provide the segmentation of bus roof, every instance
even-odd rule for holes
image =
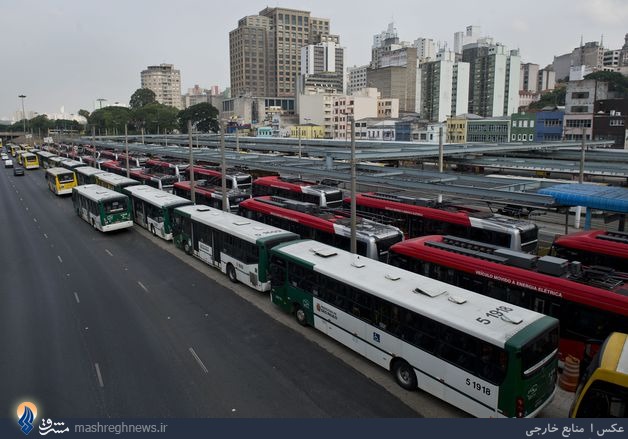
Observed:
[[[255,243],[262,239],[270,237],[284,236],[291,237],[296,240],[300,238],[297,234],[234,214],[202,205],[190,205],[176,208],[175,211],[182,215],[204,224],[226,232],[249,242]]]
[[[528,230],[537,227],[532,222],[464,207],[445,204],[441,205],[436,204],[433,200],[374,192],[356,194],[356,203],[360,206],[379,208],[390,212],[393,217],[395,212],[399,212],[435,220],[446,221],[453,224],[458,224],[466,226],[473,226],[475,219],[490,222],[496,230],[508,231],[513,229]],[[345,198],[344,202],[349,203],[351,198]]]
[[[120,193],[103,187],[95,184],[88,184],[74,187],[73,190],[93,201],[97,202],[123,198],[129,199],[126,195]]]
[[[43,158],[47,158],[56,157],[56,154],[52,153],[48,151],[43,151],[41,150],[37,152],[37,155]]]
[[[66,158],[61,162],[62,166],[73,169],[78,167],[85,166],[85,164],[79,161],[71,159]]]
[[[47,168],[46,173],[48,174],[56,176],[66,174],[73,174],[75,173],[71,170],[66,168],[57,167]]]
[[[628,286],[623,280],[623,275],[614,276],[612,272],[604,272],[582,269],[574,274],[569,272],[570,267],[566,265],[567,261],[559,258],[547,257],[541,258],[528,254],[455,237],[439,235],[430,235],[403,241],[392,246],[390,252],[426,261],[479,276],[490,280],[494,279],[526,289],[620,314],[628,317]],[[545,271],[537,269],[540,264]],[[491,248],[498,250],[490,252]]]
[[[111,185],[118,186],[136,185],[141,183],[136,180],[129,178],[116,174],[108,172],[101,173],[96,176],[97,179]]]
[[[318,206],[312,203],[299,201],[277,196],[261,196],[248,199],[240,203],[243,208],[283,218],[305,226],[341,235],[350,236],[350,218],[328,212],[317,212]],[[382,238],[391,237],[402,234],[399,228],[394,226],[375,222],[367,219],[359,218],[356,227],[356,235],[363,237],[373,237]]]
[[[580,250],[628,259],[628,234],[619,232],[609,232],[602,230],[588,230],[590,231],[577,232],[561,236],[554,240],[554,245]]]
[[[147,185],[135,185],[124,188],[124,191],[130,195],[157,206],[161,208],[165,208],[173,206],[186,205],[193,204],[190,200],[164,191]]]
[[[75,169],[75,172],[82,174],[86,176],[92,176],[92,175],[105,173],[106,171],[101,170],[91,166],[82,166]]]
[[[600,368],[628,375],[628,334],[617,332],[613,332],[607,339],[600,354]]]
[[[343,193],[339,188],[335,187],[302,180],[297,177],[285,176],[263,176],[265,177],[260,177],[254,180],[253,184],[260,185],[264,185],[307,193],[311,193],[316,192],[328,194],[329,193]]]
[[[275,246],[272,251],[298,260],[313,267],[314,270],[395,304],[423,315],[503,348],[507,341],[530,325],[542,319],[548,319],[557,323],[553,318],[485,296],[377,261],[365,257],[361,257],[313,240],[303,240]],[[497,310],[499,306],[514,308],[514,312],[504,313],[511,319],[490,318],[490,324],[484,324],[475,319],[484,318],[491,310]]]

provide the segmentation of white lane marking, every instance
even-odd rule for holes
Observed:
[[[105,251],[108,255],[113,257],[113,254],[107,249],[105,249]]]
[[[48,239],[48,235],[45,233],[42,235],[47,239]]]
[[[140,287],[146,292],[148,293],[149,292],[147,288],[142,282],[139,281],[137,282]]]
[[[76,302],[80,304],[80,300],[77,292],[74,292],[74,297],[75,295]]]
[[[98,363],[94,363],[100,387],[104,387],[104,383],[102,377],[99,365]]]
[[[63,263],[63,261],[61,257],[62,256],[57,255],[59,256],[57,256],[60,263]]]
[[[208,370],[202,361],[198,356],[192,347],[191,348],[190,346],[189,351],[201,368],[205,373],[208,373]]]
[[[34,222],[38,223],[36,222],[38,222],[36,218],[33,218]]]

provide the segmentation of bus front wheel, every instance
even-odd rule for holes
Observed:
[[[238,283],[238,279],[237,278],[235,269],[233,265],[232,264],[228,264],[227,267],[227,274],[232,283]]]
[[[303,326],[307,326],[307,317],[305,312],[302,307],[301,307],[297,305],[294,312],[295,316],[296,319],[299,324]]]
[[[416,389],[417,385],[417,380],[416,375],[413,369],[406,361],[401,359],[396,359],[398,360],[394,360],[392,367],[392,371],[396,381],[401,387],[407,390],[412,390]]]

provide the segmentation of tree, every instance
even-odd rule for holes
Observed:
[[[48,118],[46,115],[39,115],[29,120],[29,125],[34,133],[46,137],[48,134],[48,129],[52,126],[52,122]]]
[[[123,132],[124,126],[130,122],[131,118],[131,110],[125,107],[113,106],[109,106],[104,108],[93,111],[88,119],[88,123],[95,126],[102,134],[106,134],[119,132]]]
[[[89,120],[90,114],[90,112],[86,110],[82,109],[81,108],[78,112],[78,115],[83,117],[87,120]]]
[[[179,112],[178,116],[179,120],[179,128],[182,133],[187,133],[187,124],[190,120],[192,124],[198,130],[205,133],[210,131],[217,132],[219,129],[218,117],[219,111],[215,107],[208,103],[199,103]]]
[[[132,110],[135,110],[156,102],[156,97],[155,93],[151,90],[146,88],[140,88],[135,91],[131,97],[129,105]]]
[[[620,94],[619,98],[628,96],[628,77],[625,76],[618,72],[604,71],[599,71],[587,75],[583,78],[588,79],[593,79],[599,82],[607,82],[610,91]]]
[[[137,128],[144,127],[148,133],[160,133],[165,131],[163,130],[175,130],[178,126],[178,118],[177,118],[179,110],[176,108],[155,102],[133,110],[131,116],[134,124]]]
[[[551,91],[552,92],[545,93],[541,96],[540,100],[529,105],[528,109],[541,109],[545,107],[549,107],[564,106],[565,104],[566,91],[566,87],[558,87]]]

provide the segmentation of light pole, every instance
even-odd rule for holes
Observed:
[[[351,162],[350,167],[351,179],[350,183],[351,197],[350,210],[351,220],[350,249],[351,253],[356,254],[357,252],[357,236],[356,232],[357,222],[356,190],[356,171],[355,148],[355,120],[353,116],[350,118],[351,124]]]
[[[99,103],[99,109],[102,109],[102,102],[108,100],[104,98],[98,98],[97,100]]]
[[[226,162],[225,153],[224,130],[224,124],[222,120],[220,122],[220,144],[221,166],[221,171],[222,175],[221,182],[222,206],[222,211],[227,211],[228,209],[227,191],[226,186]]]
[[[23,117],[23,130],[25,136],[26,134],[26,120],[24,106],[24,100],[27,96],[23,94],[21,94],[18,96],[21,100]]]
[[[196,204],[195,199],[194,174],[194,169],[193,152],[192,143],[193,145],[192,136],[192,125],[191,120],[188,120],[187,126],[188,130],[189,140],[189,162],[190,178],[190,182],[191,200],[193,204]]]

